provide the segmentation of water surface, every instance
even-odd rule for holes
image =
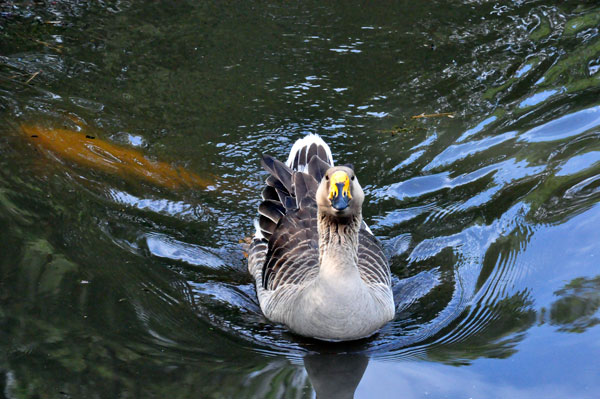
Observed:
[[[0,325],[0,395],[9,398],[42,397],[151,397],[278,398],[375,397],[596,398],[600,393],[600,267],[600,7],[593,1],[447,2],[256,2],[6,2],[0,5]],[[398,316],[374,337],[359,342],[333,345],[297,337],[262,317],[246,267],[243,239],[251,234],[264,177],[258,160],[263,152],[285,160],[293,142],[307,133],[318,133],[330,144],[336,162],[353,164],[366,193],[365,218],[390,255]],[[45,146],[31,127],[75,135],[62,146]],[[161,167],[133,167],[140,156]]]

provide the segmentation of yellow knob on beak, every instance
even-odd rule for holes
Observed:
[[[347,207],[350,199],[352,199],[352,196],[350,192],[350,181],[349,177],[346,172],[342,171],[335,171],[330,177],[330,184],[329,195],[328,197],[331,201],[332,207],[338,210],[342,210]]]

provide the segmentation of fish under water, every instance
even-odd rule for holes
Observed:
[[[33,143],[39,147],[54,154],[58,157],[90,168],[130,179],[141,179],[152,184],[170,189],[193,188],[207,188],[215,183],[210,179],[201,177],[181,167],[177,167],[165,162],[151,160],[138,150],[117,145],[87,134],[66,129],[22,124],[20,128],[22,133]]]

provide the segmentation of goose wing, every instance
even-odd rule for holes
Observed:
[[[319,257],[317,227],[316,208],[312,207],[305,207],[289,213],[282,218],[278,227],[269,240],[266,258],[263,268],[263,287],[268,290],[274,290],[283,284],[300,284],[315,277],[318,273],[319,267]]]
[[[300,284],[315,277],[318,272],[319,264],[316,193],[318,186],[317,178],[319,181],[331,165],[319,158],[321,154],[318,150],[310,151],[310,160],[305,157],[301,160],[295,159],[293,165],[303,171],[293,170],[287,165],[267,155],[263,156],[262,165],[271,174],[266,180],[266,186],[263,192],[263,200],[259,206],[259,225],[262,235],[262,246],[257,241],[251,248],[251,252],[266,249],[264,257],[252,257],[257,261],[263,261],[262,268],[257,265],[250,268],[256,270],[255,276],[265,290],[274,290],[284,284]]]

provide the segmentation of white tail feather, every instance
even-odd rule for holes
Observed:
[[[262,232],[260,227],[258,219],[256,219],[254,220],[254,224],[255,230],[254,239],[259,239],[257,240],[265,239],[265,237]]]
[[[313,143],[324,148],[328,158],[323,160],[333,166],[334,162],[330,148],[320,136],[311,133],[302,138],[297,140],[293,145],[286,163],[290,168],[293,168],[294,161],[297,153],[301,151],[304,148],[309,148]],[[303,172],[309,159],[305,159],[307,160],[302,160],[304,167],[299,170]]]

